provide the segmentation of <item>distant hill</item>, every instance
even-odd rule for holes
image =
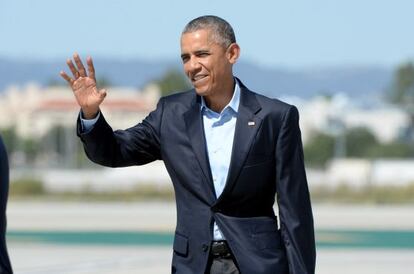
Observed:
[[[331,94],[337,92],[341,92],[357,97],[370,95],[379,96],[386,90],[390,83],[392,75],[392,69],[374,66],[356,67],[335,67],[297,70],[263,67],[247,62],[239,62],[235,68],[235,74],[250,88],[272,97],[289,96],[296,96],[305,98],[320,94]],[[113,85],[141,87],[152,80],[161,76],[163,72],[171,68],[182,69],[180,62],[168,61],[154,61],[150,62],[137,60],[124,61],[96,58],[94,60],[98,78],[103,78]],[[67,70],[65,60],[59,61],[46,61],[12,60],[0,57],[0,91],[13,84],[24,85],[29,82],[36,82],[42,85],[48,85],[52,83],[64,83],[58,72],[63,69]]]

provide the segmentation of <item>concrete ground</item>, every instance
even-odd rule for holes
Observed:
[[[114,247],[60,246],[36,244],[32,245],[18,244],[11,244],[9,247],[14,268],[16,274],[128,274],[134,273],[157,274],[170,273],[171,248],[167,247]],[[387,274],[391,273],[396,274],[410,273],[410,269],[414,269],[414,251],[394,250],[343,250],[339,249],[329,250],[318,250],[317,267],[317,274]]]
[[[53,202],[10,202],[8,208],[8,231],[89,231],[160,231],[173,232],[175,224],[175,204],[162,202],[138,203],[75,203]],[[10,256],[16,274],[72,274],[79,273],[98,274],[127,274],[134,273],[157,274],[169,273],[172,250],[170,246],[154,246],[74,245],[37,242],[26,243],[12,240],[8,242]],[[318,248],[317,274],[346,274],[350,273],[373,274],[391,273],[396,274],[409,273],[414,267],[414,249],[356,249]],[[338,229],[405,230],[414,231],[414,206],[358,206],[314,205],[315,229]]]

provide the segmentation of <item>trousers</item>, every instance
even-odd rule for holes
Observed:
[[[209,258],[209,263],[206,274],[240,274],[231,251],[229,247],[225,241],[219,241],[217,242],[213,242],[211,246]]]

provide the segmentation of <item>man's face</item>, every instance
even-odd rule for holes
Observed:
[[[183,63],[185,73],[193,85],[198,95],[205,96],[211,96],[222,90],[224,82],[232,78],[232,65],[236,60],[229,50],[216,42],[211,37],[210,30],[206,29],[202,29],[192,32],[183,34],[181,38],[181,56]]]

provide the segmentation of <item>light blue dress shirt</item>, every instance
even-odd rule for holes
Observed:
[[[231,159],[234,135],[240,99],[240,89],[236,79],[235,82],[235,87],[232,99],[223,109],[220,113],[215,112],[207,107],[202,96],[201,106],[207,150],[215,191],[216,197],[219,198],[223,191],[226,183]],[[213,240],[223,240],[224,238],[215,221],[214,223],[213,232]]]
[[[233,96],[231,100],[223,109],[220,113],[215,112],[206,106],[203,96],[201,102],[201,112],[203,117],[204,131],[206,140],[207,150],[216,197],[219,198],[223,191],[226,183],[231,159],[234,135],[240,99],[240,87],[235,79],[235,86]],[[100,113],[93,119],[84,119],[81,112],[81,120],[83,131],[87,132],[92,129],[99,117]],[[214,240],[223,240],[224,238],[215,221],[214,223],[213,234]]]
[[[84,113],[80,112],[80,117],[82,129],[85,132],[87,132],[91,130],[99,118],[100,116],[100,112],[98,112],[97,116],[95,118],[91,119],[85,119],[83,118],[83,114]]]

